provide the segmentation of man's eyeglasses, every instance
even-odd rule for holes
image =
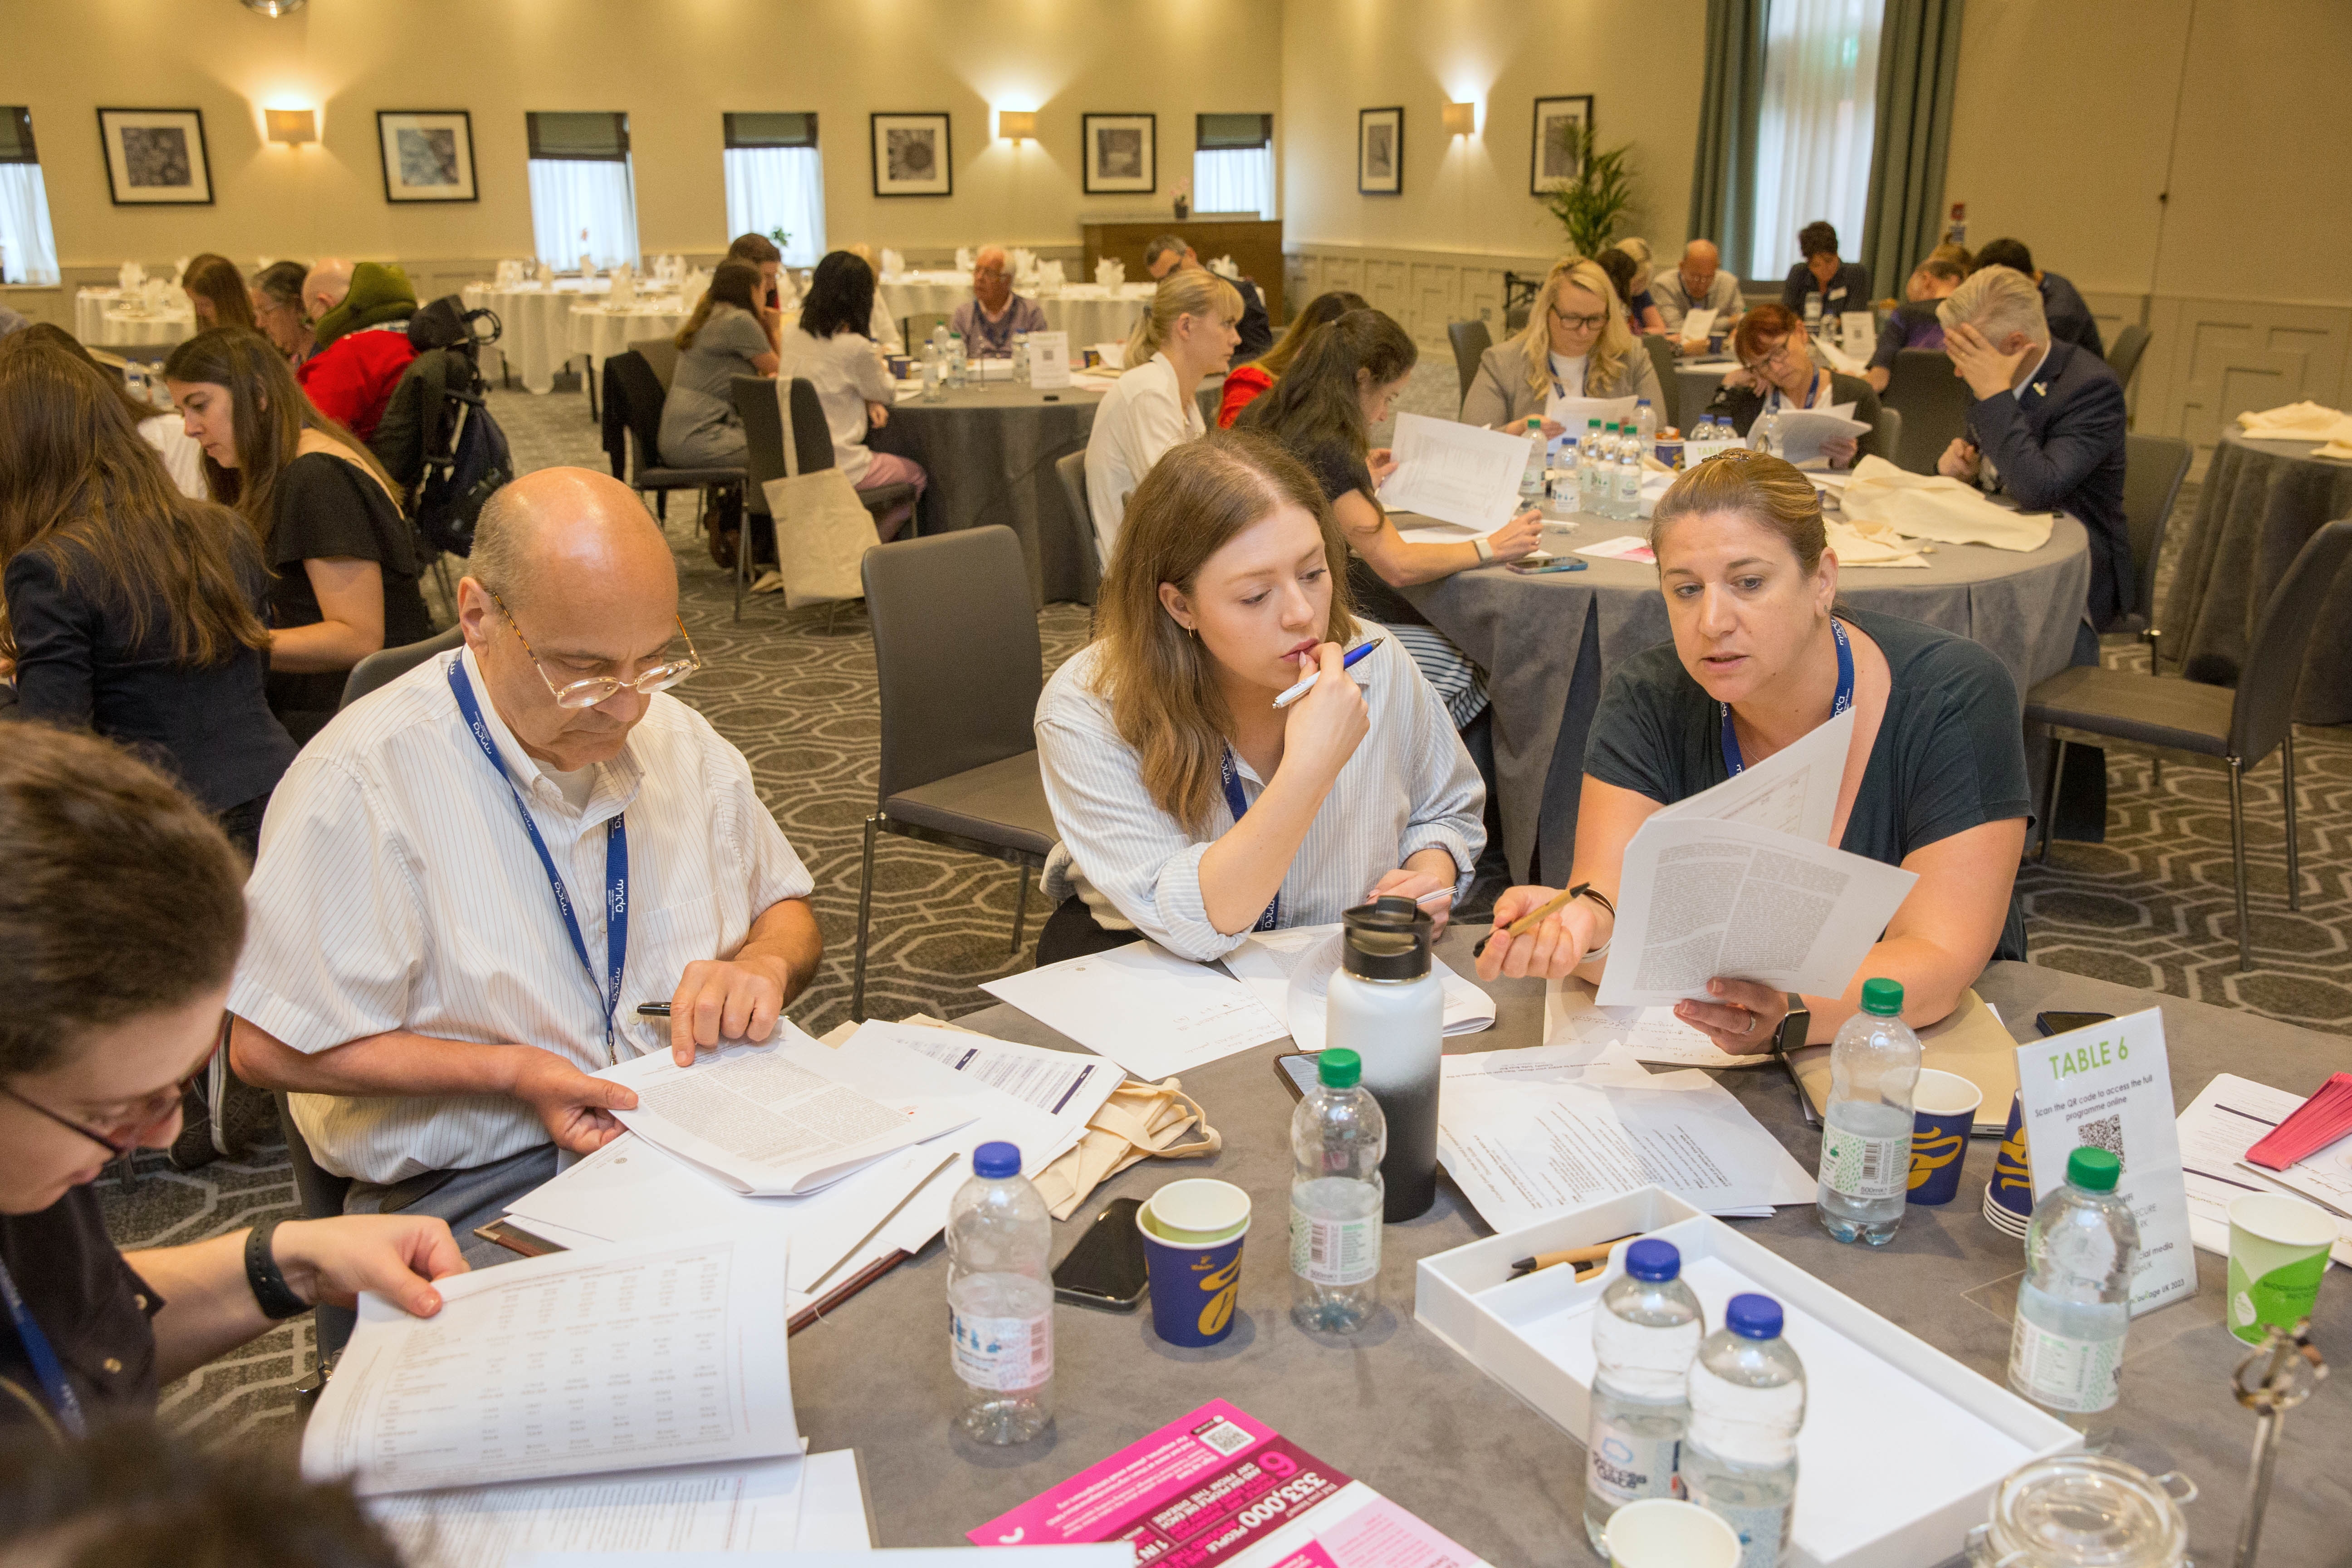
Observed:
[[[1605,313],[1590,315],[1570,314],[1554,308],[1550,313],[1553,320],[1570,330],[1592,331],[1601,328],[1608,319]]]
[[[686,680],[701,668],[698,655],[680,619],[677,623],[679,634],[687,642],[686,657],[656,664],[627,680],[606,677],[588,678],[559,686],[551,679],[499,595],[493,592],[491,596],[509,627],[513,629],[559,707],[581,710],[608,700],[625,689],[648,696],[669,689]]]
[[[103,1146],[113,1158],[128,1158],[180,1110],[186,1090],[205,1075],[215,1053],[211,1049],[191,1072],[166,1089],[144,1099],[105,1129],[94,1129],[37,1102],[2,1084],[0,1094],[64,1128]]]

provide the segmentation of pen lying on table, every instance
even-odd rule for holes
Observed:
[[[1319,678],[1320,670],[1307,675],[1279,694],[1271,705],[1276,709],[1284,709],[1310,691]],[[1376,637],[1345,653],[1342,662],[1342,668],[1352,668],[1383,642],[1384,638]]]
[[[1553,1267],[1569,1264],[1579,1265],[1576,1277],[1580,1282],[1602,1271],[1611,1250],[1619,1244],[1633,1237],[1622,1237],[1608,1242],[1559,1251],[1539,1253],[1512,1264],[1513,1277],[1521,1277]]]

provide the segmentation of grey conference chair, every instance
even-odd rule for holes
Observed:
[[[1660,387],[1659,429],[1682,426],[1679,404],[1680,382],[1675,340],[1670,334],[1643,334],[1640,340],[1653,363]]]
[[[2108,364],[2127,394],[2152,335],[2147,328],[2137,323],[2129,323],[2119,329],[2106,356]]]
[[[739,489],[743,482],[743,469],[737,467],[675,467],[667,463],[659,448],[659,434],[667,390],[644,354],[631,349],[604,362],[610,395],[619,401],[614,412],[625,431],[628,473],[621,473],[621,451],[611,451],[615,478],[622,478],[641,495],[654,495],[656,516],[666,523],[667,494],[677,489],[700,492],[706,516],[712,495]]]
[[[768,481],[787,477],[782,443],[782,421],[775,379],[759,376],[733,377],[730,396],[747,436],[747,516],[769,518],[764,487]],[[822,404],[812,383],[797,377],[791,383],[796,464],[802,475],[834,468],[835,454]],[[868,513],[878,516],[915,495],[912,485],[896,482],[856,492]],[[734,616],[740,621],[741,604],[752,568],[749,518],[737,559]],[[909,533],[915,531],[917,520],[909,519]]]
[[[1448,322],[1446,331],[1456,364],[1459,386],[1457,402],[1465,398],[1476,375],[1482,355],[1493,345],[1489,328],[1484,321]]]
[[[361,659],[348,674],[338,710],[348,707],[437,654],[456,648],[462,643],[462,630],[454,625],[446,630],[415,643],[382,649]]]
[[[1952,361],[1943,351],[1906,349],[1897,353],[1886,390],[1879,395],[1882,407],[1894,407],[1903,414],[1904,439],[1899,450],[1888,456],[1901,468],[1916,473],[1934,475],[1937,463],[1952,440],[1966,434],[1967,414],[1974,399],[1965,382],[1955,374]]]
[[[1086,450],[1082,447],[1055,459],[1054,467],[1070,510],[1083,534],[1081,543],[1084,570],[1083,592],[1087,603],[1095,603],[1098,597],[1102,565],[1098,558],[1098,537],[1094,525],[1085,471]]]
[[[2149,645],[2153,670],[2158,634],[2153,623],[2155,579],[2168,522],[2192,462],[2193,452],[2189,443],[2174,437],[2132,434],[2126,436],[2126,470],[2124,503],[2135,582],[2135,602],[2118,630],[2139,635]]]
[[[352,1179],[329,1173],[317,1163],[292,1114],[286,1091],[271,1091],[286,1142],[297,1194],[306,1218],[316,1219],[341,1216]],[[314,1334],[318,1365],[330,1364],[347,1341],[355,1322],[354,1310],[321,1304],[314,1309]]]
[[[647,363],[666,395],[671,387],[680,353],[674,339],[665,337],[631,342],[626,344],[627,350],[637,353]]]
[[[865,554],[862,570],[875,652],[880,723],[878,809],[866,820],[851,1012],[862,1021],[877,833],[887,832],[996,858],[1023,868],[1011,949],[1021,949],[1031,873],[1040,870],[1057,837],[1044,789],[1032,725],[1042,686],[1042,648],[1021,545],[1012,530],[999,524],[883,544]]]
[[[1872,439],[1874,454],[1891,462],[1901,448],[1905,418],[1900,411],[1882,405],[1878,413]]]
[[[2218,757],[2227,765],[2241,971],[2251,970],[2243,800],[2243,774],[2276,750],[2281,752],[2287,868],[2287,908],[2300,910],[2300,895],[2292,714],[2307,645],[2337,574],[2352,557],[2352,518],[2327,523],[2307,541],[2263,608],[2235,689],[2097,666],[2071,668],[2035,686],[2026,696],[2026,722]],[[2053,795],[2063,768],[2066,742],[2053,737],[2050,778]],[[2051,827],[2045,816],[2038,858],[2046,860]]]

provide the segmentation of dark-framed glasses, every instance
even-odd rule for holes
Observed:
[[[542,662],[498,593],[490,595],[559,706],[575,710],[593,707],[626,689],[648,696],[673,688],[698,671],[702,664],[681,618],[677,621],[679,635],[688,644],[684,658],[661,661],[626,679],[610,677],[585,678],[559,686],[547,672]]]
[[[107,1149],[113,1158],[128,1158],[157,1131],[180,1111],[186,1091],[205,1075],[219,1047],[217,1041],[190,1072],[167,1089],[141,1100],[104,1129],[94,1128],[40,1103],[1,1083],[0,1095]]]
[[[1550,312],[1553,320],[1570,330],[1594,331],[1602,326],[1608,319],[1606,313],[1586,315],[1567,313],[1555,307]]]

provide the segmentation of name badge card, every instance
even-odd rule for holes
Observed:
[[[1031,333],[1028,340],[1028,351],[1031,356],[1031,385],[1049,389],[1071,385],[1067,332],[1064,331]]]
[[[2152,1008],[2016,1048],[2022,1114],[2036,1204],[2063,1183],[2069,1155],[2076,1147],[2097,1147],[2116,1153],[2123,1164],[2116,1192],[2129,1205],[2138,1227],[2139,1251],[2134,1272],[2131,1313],[2135,1316],[2196,1294],[2196,1268],[2189,1233],[2186,1189],[2160,1010]]]

